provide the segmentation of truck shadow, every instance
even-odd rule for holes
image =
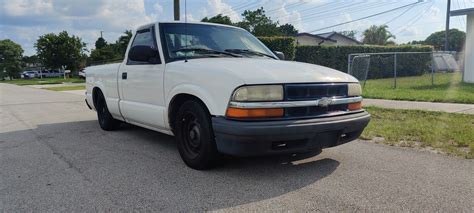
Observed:
[[[225,157],[221,165],[213,170],[205,171],[198,171],[187,168],[181,160],[173,137],[130,125],[125,125],[119,131],[108,132],[102,131],[95,120],[87,121],[38,125],[36,129],[1,133],[0,153],[10,152],[15,153],[15,149],[27,148],[34,140],[48,147],[59,160],[67,163],[70,169],[75,169],[78,176],[84,176],[88,181],[87,186],[97,191],[100,196],[114,201],[115,206],[110,208],[117,208],[133,210],[138,207],[166,211],[213,210],[232,207],[269,199],[287,194],[313,184],[334,172],[340,163],[333,159],[316,156],[317,154],[298,156],[278,156],[245,158]],[[32,194],[39,192],[32,190],[24,192]],[[9,190],[16,190],[13,182]],[[15,155],[4,155],[4,158],[9,158]],[[35,136],[29,139],[33,130]],[[11,163],[15,159],[5,159]],[[38,178],[45,175],[38,174]],[[15,163],[9,167],[15,167]],[[60,185],[65,183],[53,183]]]

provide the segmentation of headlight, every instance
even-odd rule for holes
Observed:
[[[232,97],[233,102],[234,101],[240,101],[244,102],[253,101],[279,101],[283,100],[283,86],[281,85],[260,85],[258,86],[246,86],[238,88],[234,93]]]
[[[350,83],[352,84],[348,84],[348,96],[360,96],[362,95],[362,91],[361,87],[359,83]]]

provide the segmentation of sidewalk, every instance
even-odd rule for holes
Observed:
[[[366,106],[372,106],[384,108],[401,109],[421,110],[434,111],[453,113],[474,114],[474,104],[466,104],[444,103],[425,102],[407,101],[388,100],[376,99],[364,99],[363,103],[365,107]]]
[[[56,87],[73,86],[78,86],[85,85],[85,83],[75,83],[63,82],[65,83],[55,84],[48,84],[32,85],[25,85],[25,86],[39,89],[48,88]]]
[[[379,99],[364,99],[363,104],[365,106],[372,106],[384,108],[400,109],[419,110],[436,111],[452,113],[474,114],[474,104],[466,104],[444,103],[425,102],[407,101],[387,100]],[[84,95],[86,90],[73,90],[71,91],[61,91],[61,92],[79,95]]]

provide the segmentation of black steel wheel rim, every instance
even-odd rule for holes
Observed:
[[[187,112],[183,118],[182,121],[182,126],[181,133],[183,137],[183,150],[188,158],[194,159],[195,158],[199,156],[201,150],[202,144],[202,137],[201,126],[197,118],[193,113],[189,112]]]

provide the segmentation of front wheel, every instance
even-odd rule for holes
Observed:
[[[215,165],[218,155],[215,142],[209,113],[205,109],[203,105],[195,101],[187,101],[182,105],[178,111],[175,122],[176,126],[174,130],[177,141],[179,153],[184,162],[191,168],[199,170],[209,169]]]

